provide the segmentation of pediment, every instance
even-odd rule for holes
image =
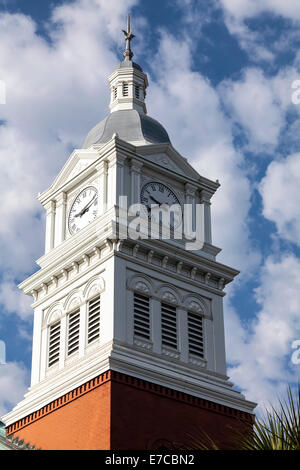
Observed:
[[[197,180],[199,180],[200,175],[198,173],[188,162],[186,158],[182,157],[170,144],[161,144],[163,145],[158,145],[138,147],[137,152],[141,154],[145,158],[151,162],[161,166],[181,175]]]
[[[54,191],[59,188],[79,174],[91,164],[99,157],[99,153],[93,149],[87,150],[75,149],[58,175],[51,186],[51,191]]]

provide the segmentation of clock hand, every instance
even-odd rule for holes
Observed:
[[[167,205],[169,204],[160,202],[154,198],[150,195],[149,195],[151,199],[155,202],[161,207],[162,207],[163,210],[168,210],[167,207],[164,206],[169,206]]]
[[[149,195],[150,198],[159,205],[163,204],[162,203],[155,199],[153,196]]]
[[[75,215],[75,217],[79,217],[80,215],[80,217],[85,213],[88,211],[92,204],[95,199],[96,199],[97,195],[95,195],[92,199],[79,213]]]

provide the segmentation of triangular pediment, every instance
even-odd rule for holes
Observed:
[[[184,176],[197,180],[201,177],[196,170],[188,163],[186,158],[182,157],[172,146],[171,144],[159,144],[161,145],[141,146],[137,147],[137,152],[152,163],[154,163],[177,173]]]
[[[95,161],[99,157],[99,153],[93,149],[85,150],[79,149],[75,149],[72,153],[69,158],[49,189],[52,191],[56,190],[72,179],[80,173]]]

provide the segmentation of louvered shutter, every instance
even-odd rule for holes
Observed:
[[[150,301],[149,297],[142,295],[138,293],[134,293],[134,335],[140,337],[150,340]]]
[[[124,82],[123,83],[122,87],[123,95],[124,96],[128,96],[128,83]]]
[[[98,296],[90,301],[89,300],[88,309],[88,344],[92,343],[94,341],[99,338],[100,334],[100,296]]]
[[[79,349],[79,341],[80,319],[80,309],[77,309],[77,310],[73,312],[68,315],[68,355],[70,355],[75,352]]]
[[[58,321],[50,326],[49,331],[49,346],[48,363],[49,368],[59,361],[60,339],[60,321]]]
[[[162,345],[175,349],[177,349],[177,316],[176,307],[168,304],[162,303],[161,306],[161,327],[162,341]]]
[[[203,329],[203,321],[202,317],[198,314],[192,312],[188,312],[188,335],[189,351],[190,353],[199,357],[204,358],[204,350]]]

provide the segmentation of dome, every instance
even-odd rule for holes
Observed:
[[[123,140],[129,142],[141,142],[141,145],[149,143],[149,144],[170,143],[170,140],[168,134],[162,125],[154,119],[133,109],[113,111],[102,121],[95,126],[88,134],[84,141],[82,148],[88,148],[93,145],[103,144],[109,141],[114,134],[118,134],[118,137]]]

